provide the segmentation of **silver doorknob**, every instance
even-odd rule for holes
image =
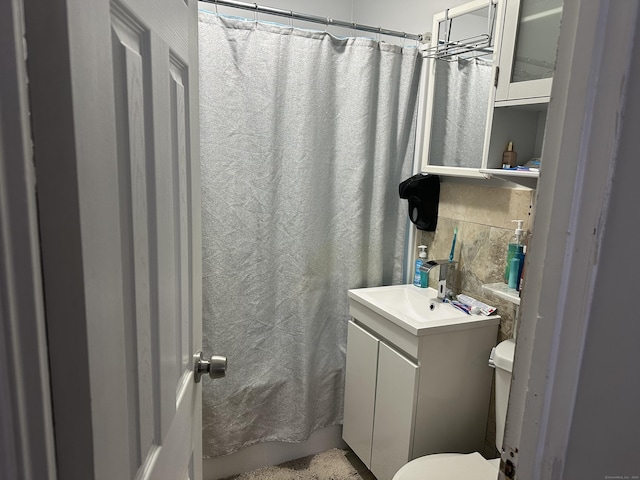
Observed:
[[[206,359],[201,351],[194,354],[194,379],[195,383],[199,383],[200,379],[203,374],[208,374],[211,379],[223,378],[226,374],[227,364],[227,357],[217,355],[211,356],[209,360]]]

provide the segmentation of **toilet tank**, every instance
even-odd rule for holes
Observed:
[[[502,447],[507,411],[511,380],[515,347],[515,342],[512,338],[502,342],[496,346],[492,352],[490,361],[495,367],[495,396],[496,418],[496,448],[501,451]]]

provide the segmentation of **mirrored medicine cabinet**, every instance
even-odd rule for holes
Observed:
[[[551,86],[562,5],[558,0],[502,0],[494,1],[476,0],[461,6],[442,11],[434,16],[431,43],[423,49],[423,95],[421,102],[425,117],[422,146],[422,171],[439,175],[483,179],[494,177],[535,189],[539,172],[535,170],[502,170],[502,155],[508,143],[513,142],[518,155],[518,165],[522,166],[541,156]],[[544,37],[546,41],[533,41]]]

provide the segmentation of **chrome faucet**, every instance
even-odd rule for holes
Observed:
[[[432,260],[424,262],[419,270],[427,273],[431,270],[436,267],[440,267],[439,273],[438,292],[437,298],[441,300],[445,299],[447,290],[446,281],[449,266],[457,264],[457,262],[447,259],[441,260]]]

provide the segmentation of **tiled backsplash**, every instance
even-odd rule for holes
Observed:
[[[525,189],[513,189],[477,186],[443,181],[441,188],[437,229],[433,232],[422,232],[418,239],[427,246],[428,259],[448,258],[455,227],[458,231],[454,260],[459,263],[449,272],[448,285],[456,294],[463,293],[497,307],[502,318],[498,342],[513,336],[515,306],[492,295],[483,293],[482,284],[502,282],[506,262],[507,246],[516,226],[511,220],[524,219],[524,229],[530,233],[533,218],[532,209],[535,191]],[[437,269],[430,273],[430,286],[437,285],[438,274]]]
[[[449,257],[454,228],[458,228],[454,259],[458,263],[455,269],[450,269],[447,285],[457,294],[463,293],[497,307],[501,320],[497,342],[513,337],[516,309],[515,305],[489,294],[485,295],[482,289],[483,284],[502,282],[506,262],[507,246],[516,226],[511,220],[524,219],[524,230],[530,233],[533,220],[533,203],[535,199],[535,191],[523,189],[512,189],[443,182],[441,188],[437,229],[433,232],[421,232],[417,240],[428,247],[428,259],[443,259]],[[494,396],[492,391],[484,454],[489,458],[496,456],[495,441],[495,415]],[[430,273],[429,285],[437,285],[438,271]]]

